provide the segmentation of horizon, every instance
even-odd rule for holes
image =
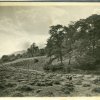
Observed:
[[[77,21],[77,20],[86,18],[93,14],[100,14],[100,10],[99,12],[100,7],[95,5],[93,6],[88,6],[88,5],[84,7],[75,5],[71,6],[63,6],[63,5],[59,7],[53,5],[53,6],[16,6],[0,6],[0,44],[0,57],[3,55],[8,55],[18,51],[26,50],[33,42],[38,46],[41,48],[45,46],[46,42],[49,37],[50,36],[48,32],[50,26],[60,24],[67,26],[71,21]]]

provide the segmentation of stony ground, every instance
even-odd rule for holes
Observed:
[[[34,63],[31,58],[26,61],[25,59],[21,60],[14,61],[13,63],[1,64],[0,67],[0,96],[6,97],[17,97],[30,96],[41,97],[39,96],[52,97],[59,97],[72,96],[76,97],[77,96],[100,96],[100,77],[99,75],[95,75],[77,74],[67,74],[49,73],[43,72],[42,67],[44,63],[44,58],[41,58],[43,59],[39,60],[38,64],[34,64]],[[69,76],[72,77],[72,80],[69,80],[68,78]],[[28,64],[29,63],[31,64]],[[34,70],[35,69],[37,70]]]

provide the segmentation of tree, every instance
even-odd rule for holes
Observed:
[[[82,61],[80,58],[81,58],[85,61],[90,63],[92,61],[92,64],[96,64],[95,62],[100,61],[100,52],[99,54],[100,46],[100,22],[99,24],[100,20],[100,15],[95,15],[97,14],[93,15],[92,15],[85,19],[82,19],[78,21],[75,23],[75,27],[77,31],[75,35],[75,43],[77,50],[77,51],[79,55],[80,56],[78,56],[80,60]],[[88,58],[88,60],[84,60],[87,58]],[[93,62],[92,60],[90,59],[93,59]],[[90,65],[92,66],[94,65]],[[89,64],[88,65],[89,67]]]
[[[8,55],[3,55],[1,59],[2,62],[8,62],[10,60]]]
[[[51,26],[49,32],[51,36],[50,37],[47,42],[47,46],[45,47],[49,50],[47,50],[48,52],[48,54],[51,58],[52,55],[56,57],[54,58],[59,58],[61,62],[62,65],[63,55],[63,43],[65,34],[64,31],[64,27],[61,25],[54,25],[56,26]]]
[[[50,56],[50,61],[53,54],[53,46],[52,39],[50,37],[47,41],[46,47],[45,50],[46,48],[46,53],[49,58]]]
[[[37,47],[35,43],[34,43],[27,49],[27,53],[29,57],[33,57],[38,55],[39,51],[38,45]]]
[[[74,22],[71,23],[71,25],[70,23],[68,27],[65,26],[64,28],[65,34],[65,41],[66,53],[69,57],[69,61],[68,64],[70,65],[73,52],[73,44],[75,40],[74,39],[74,35],[76,31],[74,24]]]

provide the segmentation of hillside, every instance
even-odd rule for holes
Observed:
[[[15,96],[13,97],[20,96],[55,96],[53,97],[57,96],[61,97],[62,96],[100,96],[100,77],[99,75],[87,74],[89,75],[83,74],[78,74],[73,73],[69,74],[65,73],[66,74],[60,73],[48,73],[43,71],[43,67],[46,61],[48,61],[47,57],[43,56],[39,57],[21,59],[0,65],[0,96]],[[38,59],[38,62],[36,63],[35,64],[34,59]],[[69,80],[68,77],[72,77],[72,80]],[[57,62],[55,61],[54,61],[55,63]]]
[[[25,53],[27,51],[25,50],[21,50],[23,51],[18,51],[13,53],[14,55],[21,54]]]

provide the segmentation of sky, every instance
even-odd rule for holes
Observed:
[[[25,50],[34,42],[41,48],[45,46],[46,42],[50,35],[48,33],[50,26],[58,24],[66,25],[66,26],[72,21],[76,21],[83,18],[86,18],[91,15],[95,13],[99,13],[100,15],[100,6],[84,6],[86,7],[80,6],[75,6],[77,5],[69,6],[56,6],[53,5],[49,6],[0,6],[0,56],[5,55],[7,55],[13,53],[17,51]]]

